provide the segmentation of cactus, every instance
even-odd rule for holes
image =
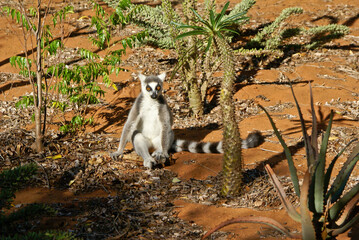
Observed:
[[[220,95],[220,104],[222,109],[223,133],[223,147],[224,151],[223,162],[223,170],[224,178],[222,190],[222,195],[226,196],[239,194],[242,183],[242,174],[241,141],[237,122],[235,118],[235,109],[233,103],[233,83],[235,79],[235,72],[233,56],[233,51],[227,41],[224,33],[233,32],[230,28],[234,24],[246,20],[247,18],[243,16],[244,12],[225,17],[225,13],[229,5],[228,1],[219,14],[214,13],[213,9],[210,9],[209,16],[209,20],[204,20],[193,8],[192,11],[201,25],[193,25],[174,23],[180,29],[190,29],[192,30],[181,34],[176,38],[179,39],[199,35],[205,36],[206,48],[205,52],[207,52],[214,47],[219,55],[220,62],[223,66],[223,70],[224,74],[221,86]]]

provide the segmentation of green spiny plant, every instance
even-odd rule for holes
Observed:
[[[334,24],[329,24],[329,25],[314,27],[309,29],[305,31],[303,31],[305,35],[309,35],[311,38],[310,42],[305,45],[305,48],[309,49],[313,49],[317,48],[330,41],[334,39],[338,39],[348,34],[350,30],[347,26]]]
[[[192,30],[181,34],[177,37],[178,39],[190,36],[194,36],[198,35],[205,36],[206,46],[206,52],[213,46],[217,52],[220,58],[220,61],[223,65],[223,70],[224,74],[220,92],[220,103],[222,108],[223,134],[223,147],[224,151],[223,162],[223,170],[224,180],[222,190],[222,194],[226,196],[231,195],[235,195],[239,193],[242,183],[242,174],[241,143],[238,126],[235,116],[235,109],[233,103],[233,83],[235,79],[235,73],[233,55],[232,50],[225,37],[225,32],[235,32],[230,28],[234,23],[248,19],[242,16],[246,13],[238,13],[226,18],[223,18],[230,2],[227,2],[219,14],[216,14],[211,8],[208,20],[203,19],[193,8],[192,10],[197,20],[202,25],[191,25],[175,23],[179,29],[190,29]]]
[[[348,157],[340,171],[331,184],[330,181],[335,164],[346,148],[357,139],[350,141],[332,160],[325,171],[326,155],[333,119],[333,110],[331,113],[327,128],[323,136],[322,142],[319,148],[317,140],[318,136],[317,124],[311,88],[310,93],[312,117],[312,131],[311,136],[308,135],[300,107],[291,86],[292,93],[295,101],[300,119],[307,159],[307,169],[303,181],[300,187],[296,168],[289,149],[278,130],[273,120],[264,107],[260,106],[264,111],[269,119],[274,131],[282,146],[287,159],[291,178],[294,186],[295,194],[300,198],[300,214],[288,199],[280,182],[270,166],[266,164],[266,170],[289,216],[294,220],[301,223],[302,231],[301,235],[303,239],[332,239],[345,232],[359,221],[359,209],[357,205],[359,201],[359,183],[346,192],[344,192],[351,174],[355,166],[359,159],[359,145],[354,147],[353,151]],[[234,223],[249,222],[247,218],[237,218],[225,222],[208,232],[203,238],[207,237],[212,233],[223,227]],[[251,222],[260,223],[270,225],[269,222],[278,230],[285,228],[279,223],[273,224],[273,219],[268,219],[252,218]],[[299,237],[298,235],[289,232],[281,231],[290,237]]]
[[[167,23],[171,25],[171,33],[179,59],[176,69],[173,72],[173,74],[179,70],[184,89],[187,94],[192,115],[196,117],[200,117],[203,115],[205,108],[205,100],[208,88],[210,85],[210,80],[214,71],[218,70],[220,64],[219,57],[214,48],[206,49],[205,40],[196,36],[189,36],[185,39],[181,38],[177,38],[177,36],[183,34],[184,30],[180,28],[173,28],[177,25],[175,23],[180,21],[177,14],[175,13],[168,0],[163,2],[162,6],[165,10]],[[183,2],[183,22],[187,25],[195,25],[197,20],[193,13],[190,9],[196,9],[196,1],[189,0]],[[241,3],[237,4],[229,14],[224,16],[224,19],[236,14],[241,10],[247,11],[252,6],[250,3],[255,1],[249,0],[243,0]],[[209,16],[211,11],[215,11],[215,1],[211,0],[206,0],[205,5],[204,16]],[[243,23],[243,21],[239,22],[233,22],[231,28],[235,29]],[[226,39],[230,40],[230,32],[228,31],[224,33],[226,35]],[[199,76],[195,73],[202,72]]]
[[[303,12],[303,9],[296,7],[291,7],[293,8],[288,8],[284,9],[278,17],[269,25],[264,28],[252,39],[248,42],[249,47],[250,46],[263,46],[263,45],[267,48],[274,48],[278,47],[279,43],[280,34],[275,34],[275,31],[280,28],[281,24],[289,17],[295,14],[299,14]],[[272,43],[276,41],[276,44]]]
[[[122,26],[132,23],[137,25],[143,28],[146,33],[146,38],[141,41],[142,44],[146,44],[153,45],[163,48],[173,48],[174,46],[170,33],[170,29],[169,24],[166,24],[165,17],[161,6],[151,7],[147,5],[139,4],[132,4],[130,0],[120,0],[115,7],[115,11],[118,15],[115,19],[123,19]],[[112,2],[107,0],[106,2],[110,3]]]
[[[297,36],[307,37],[310,41],[308,42],[300,44],[295,44],[299,47],[305,50],[310,49],[315,49],[332,40],[340,38],[349,33],[349,29],[347,26],[335,24],[331,24],[307,29],[302,27],[285,28],[285,20],[294,15],[298,15],[303,13],[303,9],[299,7],[291,7],[282,10],[281,14],[270,24],[257,33],[251,40],[246,43],[244,47],[237,50],[238,53],[247,55],[249,53],[261,51],[265,54],[271,54],[268,50],[276,51],[277,50],[283,51],[283,48],[286,47],[285,41],[289,41],[290,38]],[[243,51],[245,49],[248,51]]]
[[[198,78],[197,73],[199,62],[199,60],[203,54],[200,52],[201,40],[194,36],[190,36],[185,39],[178,39],[174,41],[177,54],[181,57],[177,66],[178,70],[174,70],[175,74],[179,69],[183,87],[187,94],[189,101],[189,106],[193,116],[198,117],[203,115],[203,108],[204,94],[201,93],[201,87],[205,84]],[[191,9],[196,9],[197,1],[191,0],[183,1],[183,8],[184,22],[188,25],[195,24],[195,16]],[[171,22],[180,20],[168,0],[164,0],[162,4],[162,8],[165,9],[165,13],[166,23],[170,24]],[[175,39],[180,33],[180,29],[176,28],[175,25],[171,24],[170,29],[172,39]]]
[[[90,39],[93,43],[95,45],[101,49],[110,48],[114,46],[118,43],[121,43],[124,49],[128,47],[132,48],[134,44],[138,43],[142,43],[146,41],[149,35],[146,29],[135,34],[129,36],[123,39],[111,42],[113,37],[111,31],[119,26],[121,28],[126,25],[130,23],[131,17],[136,13],[141,11],[140,6],[142,5],[134,6],[132,10],[124,11],[132,6],[130,0],[121,0],[119,4],[115,11],[110,16],[98,3],[94,3],[94,8],[96,14],[91,19],[91,27],[95,26],[97,34],[96,37],[90,37]]]

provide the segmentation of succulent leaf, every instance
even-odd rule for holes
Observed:
[[[277,177],[275,173],[273,171],[271,167],[267,164],[265,167],[266,170],[268,174],[272,180],[273,184],[277,191],[279,196],[282,203],[289,215],[292,219],[298,222],[301,222],[301,218],[300,214],[299,214],[291,203],[286,196],[284,189]]]
[[[307,160],[307,165],[308,169],[312,169],[309,167],[312,166],[315,162],[315,157],[313,152],[314,152],[310,143],[309,137],[306,131],[305,121],[304,120],[303,115],[300,108],[299,104],[297,100],[291,83],[290,84],[290,88],[295,102],[300,120],[302,132],[304,140],[306,152]]]
[[[340,217],[336,222],[337,225],[339,226],[345,224],[346,220],[349,219],[350,214],[354,211],[355,208],[357,208],[356,204],[358,203],[359,199],[359,190],[354,197],[347,203],[342,211],[342,213]]]
[[[308,206],[309,187],[310,187],[311,176],[309,170],[309,168],[305,174],[303,182],[301,189],[300,204],[301,219],[302,231],[302,238],[305,239],[316,239],[316,236],[314,227],[312,223],[312,219]]]
[[[345,187],[349,177],[358,160],[359,160],[359,143],[353,150],[353,151],[349,156],[347,160],[344,164],[341,170],[334,181],[330,190],[329,190],[328,194],[332,196],[331,198],[331,202],[333,203],[337,201],[340,197]]]
[[[328,167],[325,175],[324,184],[324,189],[328,189],[329,184],[332,172],[332,171],[337,160],[343,153],[346,149],[348,147],[354,142],[358,140],[357,139],[353,139],[335,156]],[[327,192],[325,197],[325,201],[327,201],[329,197],[329,192]]]
[[[293,161],[291,153],[289,149],[278,130],[273,120],[267,111],[263,106],[259,105],[260,108],[264,111],[267,116],[278,139],[284,150],[287,160],[290,172],[291,178],[292,181],[294,186],[295,192],[298,197],[300,196],[300,191],[299,182],[297,174],[297,171]]]
[[[327,190],[328,189],[324,189],[325,171],[326,154],[328,143],[329,138],[332,125],[333,117],[333,112],[331,112],[330,117],[329,123],[325,133],[323,139],[319,155],[318,156],[318,162],[315,170],[314,177],[314,203],[316,212],[322,214],[324,211],[324,196]]]
[[[337,221],[339,219],[340,215],[343,211],[345,209],[348,211],[352,209],[353,208],[347,209],[346,209],[348,204],[348,208],[354,204],[354,207],[357,202],[358,202],[359,194],[359,183],[358,183],[348,192],[341,198],[330,208],[329,213],[329,219],[333,221]],[[354,203],[352,202],[350,201],[354,201]]]
[[[313,97],[312,89],[311,84],[309,81],[310,91],[310,99],[312,118],[312,128],[311,141],[311,145],[313,148],[314,154],[314,158],[317,159],[318,151],[318,140],[317,142],[318,137],[318,133],[317,120],[315,112]]]
[[[331,236],[336,236],[345,232],[349,229],[356,223],[359,221],[359,214],[356,215],[352,218],[343,226],[337,229],[332,230],[330,233]]]

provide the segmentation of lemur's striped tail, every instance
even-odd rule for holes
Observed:
[[[199,142],[183,140],[179,139],[175,139],[171,149],[174,152],[179,152],[186,151],[194,153],[223,153],[222,142],[223,141],[217,142]],[[242,148],[244,149],[253,148],[258,146],[263,143],[264,139],[264,138],[259,131],[255,131],[255,132],[250,133],[246,139],[242,140]]]

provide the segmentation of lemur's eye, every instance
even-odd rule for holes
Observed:
[[[162,88],[158,85],[157,85],[156,90],[160,91],[159,90]]]
[[[146,89],[147,91],[151,91],[151,87],[149,86],[147,86]]]

